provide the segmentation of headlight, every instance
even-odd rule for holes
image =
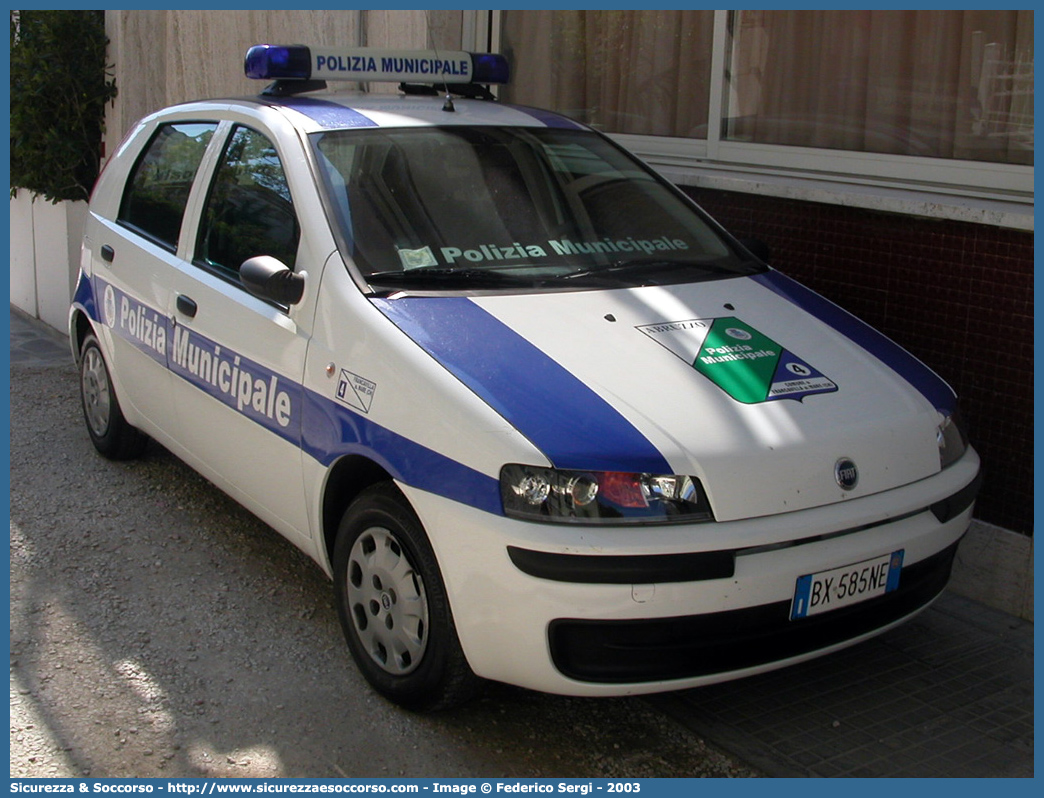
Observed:
[[[577,471],[512,464],[503,467],[500,480],[505,513],[509,516],[529,520],[564,523],[621,524],[700,522],[713,520],[713,515],[699,480],[688,476],[595,471]]]
[[[937,441],[939,449],[940,467],[944,469],[958,460],[962,457],[967,447],[967,440],[959,414],[956,410],[952,415],[944,416],[937,429]]]

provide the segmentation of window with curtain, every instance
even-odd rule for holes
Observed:
[[[501,96],[509,102],[551,108],[607,132],[699,138],[705,138],[708,114],[713,11],[540,11],[503,11],[502,50],[512,61],[513,77]]]
[[[741,11],[731,12],[722,113],[722,140],[1024,165],[1033,165],[1033,12],[997,10],[955,11]],[[502,95],[511,102],[550,107],[607,132],[705,139],[707,135],[714,11],[504,11],[502,18],[502,49],[513,60],[513,82]]]
[[[906,155],[1025,164],[1033,164],[1033,11],[739,11],[732,14],[732,41],[724,137],[730,140]]]

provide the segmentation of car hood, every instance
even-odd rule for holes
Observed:
[[[701,479],[719,521],[799,510],[887,490],[931,476],[941,469],[936,434],[941,416],[954,411],[954,393],[938,377],[902,349],[840,309],[775,271],[759,275],[686,285],[515,295],[409,297],[373,300],[384,314],[535,444],[555,467],[574,469],[687,474]],[[842,478],[839,470],[855,467],[856,483]]]

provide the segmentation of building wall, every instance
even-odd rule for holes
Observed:
[[[112,152],[137,119],[170,104],[204,98],[255,95],[264,87],[261,82],[243,77],[243,60],[249,46],[262,43],[404,48],[461,47],[462,11],[301,10],[297,11],[265,10],[123,10],[106,12],[106,31],[110,41],[109,54],[119,94],[106,116],[106,151]]]
[[[1033,233],[984,225],[874,212],[855,208],[704,189],[684,189],[734,235],[761,239],[772,248],[772,265],[820,293],[883,332],[929,365],[957,391],[970,436],[984,463],[985,480],[975,514],[980,520],[1031,536],[1033,521]]]

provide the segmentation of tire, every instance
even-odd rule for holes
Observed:
[[[481,682],[471,670],[460,647],[441,575],[432,549],[421,524],[400,491],[390,482],[368,488],[347,509],[340,524],[334,550],[333,572],[337,608],[348,647],[360,671],[375,690],[394,703],[415,711],[432,711],[457,706],[474,696]]]
[[[123,460],[136,458],[144,452],[148,439],[146,435],[128,423],[122,414],[98,340],[92,333],[83,340],[79,359],[81,404],[88,433],[96,450],[108,459]]]

